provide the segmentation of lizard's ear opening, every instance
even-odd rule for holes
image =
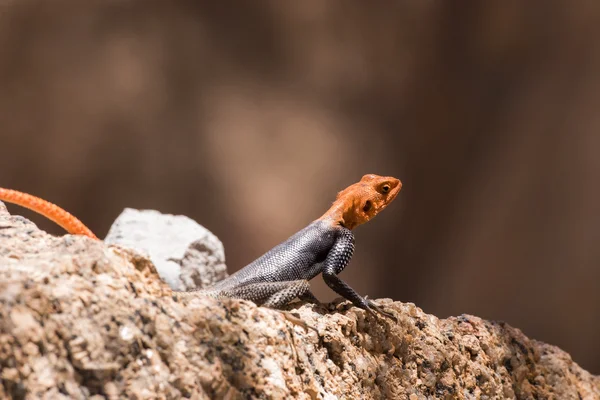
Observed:
[[[365,203],[365,205],[363,206],[363,210],[366,214],[367,213],[371,210],[372,206],[372,202],[369,200],[368,199]]]

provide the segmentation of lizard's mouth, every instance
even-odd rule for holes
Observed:
[[[397,180],[397,183],[395,187],[391,190],[390,197],[388,203],[394,200],[402,188],[402,182],[399,180]]]

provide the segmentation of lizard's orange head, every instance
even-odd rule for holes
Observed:
[[[384,177],[372,174],[368,174],[363,176],[361,180],[338,193],[334,205],[342,206],[343,214],[341,224],[347,228],[351,229],[372,219],[392,202],[401,190],[402,184],[399,179],[392,177]]]

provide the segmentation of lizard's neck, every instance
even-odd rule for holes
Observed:
[[[339,225],[349,229],[353,229],[360,224],[357,220],[354,208],[355,206],[353,201],[339,199],[332,204],[332,205],[318,220],[330,222],[333,225]]]

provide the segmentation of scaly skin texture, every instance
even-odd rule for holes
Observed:
[[[325,214],[294,235],[239,271],[209,288],[194,292],[213,297],[229,297],[250,300],[260,305],[277,308],[282,306],[297,298],[314,302],[319,302],[310,290],[308,281],[320,273],[329,287],[356,306],[371,312],[375,311],[392,318],[394,317],[380,308],[377,304],[358,294],[346,283],[337,276],[347,266],[354,252],[354,236],[351,230],[373,218],[390,204],[396,197],[402,186],[401,181],[393,177],[384,177],[372,174],[362,176],[360,181],[339,192],[333,204]],[[26,207],[43,215],[55,222],[71,233],[97,238],[82,222],[56,205],[31,195],[7,189],[0,188],[0,199]]]
[[[330,209],[321,217],[253,262],[227,278],[208,288],[200,291],[201,294],[216,297],[230,297],[250,300],[260,305],[278,308],[297,298],[313,302],[319,302],[310,290],[308,281],[321,273],[324,280],[329,287],[356,306],[371,312],[375,311],[392,318],[394,317],[380,308],[377,304],[359,295],[346,283],[337,276],[348,264],[354,252],[354,236],[351,229],[372,219],[395,199],[402,186],[398,179],[370,174],[365,176],[357,183],[340,192]]]
[[[64,228],[68,232],[72,234],[83,235],[98,240],[95,234],[78,219],[63,209],[54,204],[42,199],[29,194],[9,189],[0,188],[0,200],[19,205],[29,209],[42,215]]]

